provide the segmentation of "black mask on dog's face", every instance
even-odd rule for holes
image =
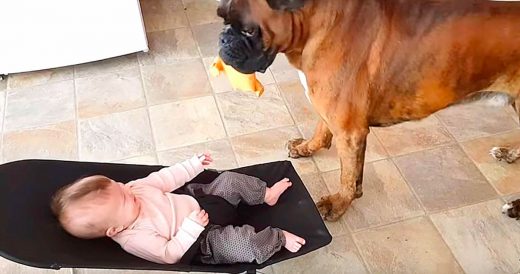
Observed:
[[[258,11],[251,11],[250,0],[221,0],[217,12],[218,16],[224,19],[225,27],[219,38],[219,55],[226,64],[230,65],[238,71],[247,74],[257,72],[265,72],[268,67],[272,64],[277,54],[277,50],[272,48],[266,48],[262,38],[262,31],[258,24],[251,21],[251,14]],[[265,0],[272,10],[291,10],[301,8],[306,0]]]
[[[231,66],[241,73],[249,74],[256,72],[265,72],[268,67],[272,64],[276,56],[276,52],[272,50],[264,50],[264,47],[260,32],[258,27],[253,27],[249,32],[239,31],[229,24],[220,35],[219,40],[219,55],[226,64]]]

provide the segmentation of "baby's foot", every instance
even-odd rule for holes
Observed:
[[[289,187],[292,185],[288,178],[285,178],[276,183],[271,187],[266,188],[266,192],[264,202],[271,206],[274,206],[277,202],[282,193]]]
[[[284,247],[289,251],[293,253],[297,252],[304,244],[305,246],[305,241],[304,239],[293,234],[284,230],[282,230],[286,242]]]

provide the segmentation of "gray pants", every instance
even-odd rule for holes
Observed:
[[[244,225],[240,227],[230,226],[211,226],[211,224],[201,242],[201,262],[209,264],[222,264],[244,262],[251,262],[255,261],[259,264],[264,262],[285,245],[285,238],[281,229],[268,227],[257,233],[251,225]],[[222,197],[236,207],[241,202],[251,205],[263,204],[266,190],[266,183],[258,178],[233,172],[224,172],[209,184],[190,184],[185,187],[193,195],[196,189],[201,189],[203,193]]]

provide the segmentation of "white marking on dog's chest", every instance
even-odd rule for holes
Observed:
[[[303,71],[297,70],[299,78],[301,83],[304,88],[305,94],[309,102],[311,102],[309,95],[309,91],[307,82],[305,74],[304,75]]]

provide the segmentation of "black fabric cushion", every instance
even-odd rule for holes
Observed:
[[[50,198],[58,188],[80,177],[95,174],[102,174],[119,181],[125,182],[144,177],[164,166],[158,166],[43,160],[25,160],[0,165],[0,255],[15,262],[41,268],[89,268],[186,271],[239,273],[248,270],[260,269],[272,264],[308,253],[329,244],[332,239],[304,185],[289,161],[276,162],[234,169],[233,171],[259,177],[270,185],[287,176],[293,183],[292,187],[282,195],[277,205],[272,208],[266,205],[250,206],[240,204],[237,211],[239,222],[250,224],[258,230],[270,226],[285,229],[305,238],[307,243],[298,253],[290,253],[284,249],[262,264],[240,264],[224,265],[182,264],[166,265],[156,264],[133,256],[122,250],[118,244],[109,239],[83,240],[72,237],[62,230],[50,211],[49,204]],[[219,175],[218,171],[206,170],[194,179],[192,183],[209,183]],[[176,193],[183,193],[183,189],[178,189]]]

